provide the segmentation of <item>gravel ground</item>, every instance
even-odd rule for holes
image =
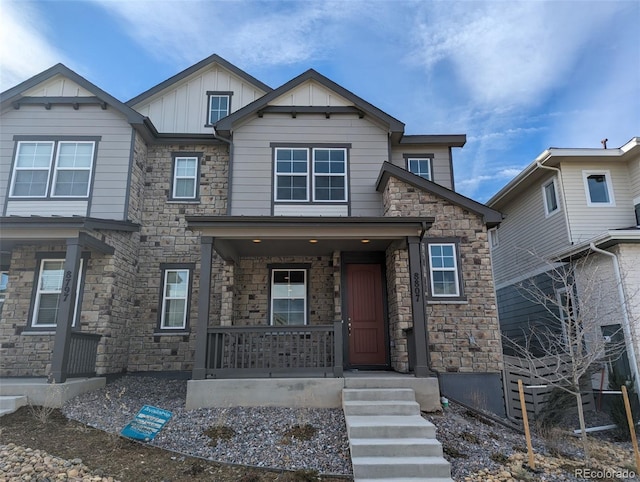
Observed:
[[[301,468],[312,469],[324,474],[335,474],[348,475],[352,473],[344,416],[341,409],[244,408],[240,407],[185,410],[186,381],[136,376],[125,376],[109,384],[105,388],[78,396],[66,403],[62,410],[67,417],[109,432],[118,433],[132,420],[143,405],[151,405],[173,412],[173,417],[150,444],[179,453],[229,463],[294,470]],[[307,424],[311,425],[318,430],[310,440],[302,440],[286,435],[287,428]],[[214,442],[203,431],[212,426],[227,426],[236,433],[231,439]]]

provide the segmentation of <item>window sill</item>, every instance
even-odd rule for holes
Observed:
[[[449,300],[443,299],[442,300],[438,299],[429,299],[431,300],[427,300],[427,304],[439,305],[440,304],[451,304],[464,305],[469,304],[468,300],[464,299],[453,299]]]
[[[153,335],[154,337],[163,336],[185,336],[190,335],[190,331],[168,331],[164,332],[154,332]]]
[[[171,199],[167,200],[167,203],[172,204],[201,204],[200,200],[196,199],[187,199],[183,200],[177,199]]]
[[[54,335],[55,335],[56,332],[54,328],[50,331],[38,330],[25,330],[21,332],[21,335],[30,336]]]

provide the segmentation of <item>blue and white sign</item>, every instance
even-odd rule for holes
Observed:
[[[159,432],[169,420],[172,416],[172,412],[145,404],[140,410],[133,421],[128,424],[121,432],[121,435],[130,438],[147,442],[153,440]]]

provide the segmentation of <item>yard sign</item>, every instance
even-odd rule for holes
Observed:
[[[140,410],[134,419],[121,431],[121,435],[130,438],[147,442],[153,440],[159,432],[169,420],[172,416],[172,412],[148,405],[144,405]]]

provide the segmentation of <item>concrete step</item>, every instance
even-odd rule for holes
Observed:
[[[349,438],[435,438],[435,426],[418,415],[412,416],[362,416],[348,415],[346,418],[347,429]]]
[[[392,478],[396,480],[403,477],[419,477],[426,481],[430,478],[450,478],[450,464],[442,457],[352,457],[354,480],[359,481],[364,478],[376,479],[385,478]]]
[[[441,457],[443,453],[442,445],[436,439],[420,438],[413,438],[391,439],[382,438],[378,439],[370,438],[362,439],[354,438],[350,440],[351,451],[352,457],[388,457],[396,455],[400,455],[408,457],[431,456]]]
[[[346,415],[359,415],[363,416],[368,415],[419,415],[420,411],[418,403],[414,401],[408,401],[386,400],[384,401],[347,401],[343,402],[343,410]]]
[[[7,395],[5,396],[0,396],[0,416],[10,413],[15,412],[19,408],[23,406],[27,405],[28,401],[26,396],[14,395]]]
[[[413,390],[409,388],[384,388],[376,389],[369,388],[365,389],[343,389],[343,401],[371,401],[376,400],[380,401],[389,400],[415,401],[415,394]]]

